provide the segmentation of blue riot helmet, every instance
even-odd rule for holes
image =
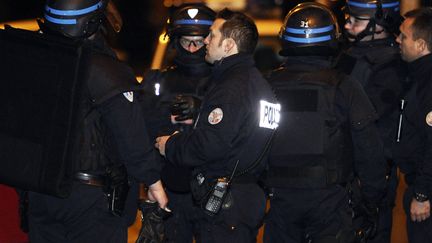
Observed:
[[[57,33],[70,38],[87,38],[98,31],[104,19],[104,13],[108,0],[47,0],[44,11],[44,20],[43,24],[40,24],[42,30],[45,32]]]
[[[322,55],[327,56],[336,54],[336,51],[338,47],[338,40],[340,33],[336,17],[330,9],[324,5],[314,2],[308,2],[299,4],[289,11],[285,18],[284,23],[280,30],[279,35],[282,45],[282,49],[279,54],[283,56],[298,55]]]
[[[211,9],[204,5],[200,4],[195,4],[193,5],[186,5],[176,10],[171,16],[169,20],[167,32],[168,36],[172,39],[176,37],[183,36],[207,36],[210,30],[210,26],[211,26],[215,18],[216,13]]]
[[[356,36],[352,36],[357,41],[363,39],[365,36],[372,35],[376,32],[375,27],[376,24],[381,26],[390,33],[398,33],[399,27],[402,21],[400,14],[400,5],[399,0],[346,0],[345,13],[356,18],[364,20],[370,20],[365,30],[360,33]]]

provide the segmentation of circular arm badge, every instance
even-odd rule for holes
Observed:
[[[430,111],[426,116],[425,121],[426,119],[426,123],[428,126],[432,126],[432,111]]]
[[[223,112],[221,108],[215,108],[215,109],[211,111],[208,117],[208,121],[211,125],[215,125],[221,122],[223,118]]]

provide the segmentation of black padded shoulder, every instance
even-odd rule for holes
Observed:
[[[369,52],[365,55],[366,60],[372,65],[375,66],[380,65],[378,66],[385,65],[399,59],[399,51],[397,48],[389,47],[383,47],[385,48],[380,48],[379,51],[375,51]],[[376,67],[372,68],[375,69],[375,68]]]
[[[93,103],[100,104],[112,97],[120,93],[131,91],[138,90],[138,83],[132,69],[124,63],[115,58],[105,54],[93,52],[90,52],[86,63],[88,72],[87,79],[86,77],[88,90]]]

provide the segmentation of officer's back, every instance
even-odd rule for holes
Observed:
[[[320,242],[354,242],[354,231],[351,220],[351,209],[348,202],[348,186],[355,173],[361,177],[362,189],[366,200],[374,205],[381,199],[385,184],[384,179],[384,161],[382,153],[382,144],[378,136],[374,122],[377,115],[359,83],[332,68],[332,56],[336,54],[339,32],[336,19],[331,11],[321,4],[313,3],[302,3],[289,12],[281,29],[280,36],[282,43],[282,50],[280,54],[288,57],[282,67],[272,73],[269,79],[282,106],[281,121],[270,154],[269,162],[270,166],[266,179],[266,184],[271,190],[271,206],[266,224],[264,242],[302,242],[310,240]]]
[[[117,59],[113,51],[107,44],[103,35],[102,24],[110,22],[105,18],[114,12],[108,12],[109,1],[89,0],[70,1],[66,0],[48,0],[44,8],[44,19],[40,23],[42,37],[59,39],[58,43],[52,42],[42,43],[49,49],[63,42],[83,43],[83,47],[74,53],[76,60],[66,63],[80,63],[75,66],[70,65],[65,69],[44,68],[36,80],[41,84],[45,82],[44,76],[50,76],[49,72],[58,73],[58,77],[52,84],[57,93],[49,93],[53,90],[39,90],[41,96],[58,96],[71,102],[57,102],[55,110],[65,111],[60,116],[68,113],[66,121],[49,123],[49,129],[45,130],[46,140],[53,144],[66,144],[68,153],[49,145],[47,160],[52,164],[62,163],[50,155],[58,154],[66,161],[63,165],[64,172],[43,167],[44,177],[51,179],[55,175],[64,173],[65,177],[60,183],[70,183],[70,191],[61,198],[30,189],[28,196],[29,240],[35,242],[127,242],[127,228],[136,217],[136,201],[138,197],[137,182],[143,182],[149,187],[148,196],[150,200],[157,201],[160,207],[165,208],[168,200],[163,189],[159,174],[160,169],[148,138],[144,117],[134,96],[136,88],[136,80],[131,68]],[[63,130],[67,136],[63,141],[58,138]],[[62,62],[70,56],[63,56]]]

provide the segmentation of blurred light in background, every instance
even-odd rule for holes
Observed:
[[[282,20],[285,14],[298,3],[307,2],[302,0],[129,0],[125,1],[121,0],[111,0],[118,8],[122,16],[124,25],[122,31],[117,35],[112,37],[110,43],[115,49],[120,58],[130,64],[138,74],[142,74],[142,70],[160,65],[160,63],[155,63],[155,56],[164,56],[163,50],[157,48],[162,44],[167,46],[168,38],[160,34],[166,27],[166,21],[170,13],[177,7],[185,3],[204,3],[216,11],[226,7],[234,10],[246,12],[255,19]],[[15,27],[32,30],[38,30],[38,25],[34,18],[42,16],[44,0],[28,1],[24,4],[16,0],[0,0],[0,21]],[[401,12],[404,13],[420,6],[431,6],[431,0],[401,0]],[[344,4],[346,0],[315,0],[329,6],[337,13],[341,13],[340,9]],[[271,25],[260,30],[265,31],[269,30],[272,32],[278,31],[280,27],[278,22],[268,24]],[[344,18],[343,14],[337,14],[339,22],[343,24]],[[0,24],[0,28],[3,28],[3,24]]]

